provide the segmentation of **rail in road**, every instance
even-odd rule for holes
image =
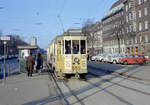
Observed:
[[[148,96],[150,96],[150,92],[149,92],[138,87],[130,86],[126,85],[128,84],[123,84],[120,82],[116,82],[112,80],[118,76],[116,75],[123,76],[122,74],[117,73],[117,75],[115,74],[111,74],[113,73],[109,71],[107,72],[103,70],[101,71],[99,69],[99,72],[103,72],[103,73],[112,75],[111,76],[111,78],[107,78],[107,79],[102,77],[92,70],[94,72],[88,71],[88,76],[93,76],[91,77],[96,78],[102,82],[98,83],[100,82],[96,83],[92,83],[87,76],[87,79],[83,80],[78,80],[81,81],[82,81],[88,84],[90,84],[86,87],[81,87],[81,89],[77,90],[72,90],[71,86],[68,86],[70,85],[66,83],[70,80],[66,79],[60,79],[56,78],[54,74],[52,73],[54,72],[49,72],[50,76],[50,79],[54,79],[53,80],[57,86],[57,87],[59,91],[59,92],[64,100],[65,100],[66,104],[66,105],[70,105],[70,101],[69,103],[68,98],[73,96],[76,100],[75,104],[76,103],[77,103],[81,105],[85,105],[86,104],[82,101],[87,97],[85,95],[85,98],[81,98],[77,95],[79,95],[85,92],[95,88],[99,88],[99,89],[103,90],[103,88],[99,87],[102,83],[109,83],[113,85],[109,85],[108,88],[112,86],[115,86],[125,89],[135,92]],[[127,102],[129,101],[123,100],[125,99],[121,99],[116,95],[114,94],[113,96],[120,100],[121,102],[129,104],[131,104]],[[68,92],[63,93],[64,90],[59,86],[60,85],[60,81],[62,83],[65,88],[67,88]],[[106,90],[107,87],[105,87],[104,90],[109,93],[111,94],[113,94]],[[135,82],[133,81],[131,80],[131,82]],[[59,83],[59,84],[58,86],[58,81]],[[124,77],[126,77],[125,75]],[[135,77],[134,79],[136,79]],[[138,78],[137,80],[139,80]],[[93,94],[95,94],[94,92]]]
[[[117,75],[127,78],[134,79],[135,80],[139,80],[145,82],[150,82],[150,80],[138,77],[126,74],[125,75],[126,71],[122,72],[118,72],[113,70],[104,69],[91,66],[87,66],[94,69],[95,70],[99,70],[108,74]]]
[[[148,95],[150,96],[150,93],[149,92],[145,92],[145,91],[134,88],[124,85],[114,82],[113,82],[109,79],[105,79],[94,73],[90,72],[88,73],[91,75],[92,75],[97,78],[101,79],[103,81],[112,83],[114,85],[120,86],[120,87],[132,90],[143,94]]]
[[[5,71],[7,77],[8,76],[12,73],[12,72],[18,68],[19,68],[19,64],[17,59],[12,59],[10,60],[6,60],[5,68],[6,72]],[[0,78],[3,78],[3,73],[4,65],[3,61],[0,61]]]
[[[55,84],[57,88],[59,91],[61,98],[64,99],[65,103],[65,105],[71,105],[67,99],[68,97],[73,96],[78,102],[78,104],[83,105],[85,105],[78,97],[71,89],[67,83],[68,79],[67,81],[67,78],[64,78],[58,79],[51,70],[51,73],[49,70],[49,76],[50,80],[52,80]],[[58,82],[62,82],[63,84],[67,89],[68,91],[69,89],[69,93],[65,94],[65,92],[64,94],[62,89],[61,91],[60,85],[59,87]],[[46,66],[50,69],[51,69],[48,65]]]

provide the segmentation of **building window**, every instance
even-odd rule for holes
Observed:
[[[147,9],[147,7],[145,7],[144,10],[144,15],[146,16],[148,14]]]
[[[126,5],[126,13],[128,10],[128,5]]]
[[[137,11],[139,12],[139,18],[141,18],[141,10]]]
[[[129,8],[131,8],[132,3],[130,1],[129,4]]]
[[[136,23],[134,21],[133,26],[133,31],[136,32]]]
[[[142,36],[140,36],[140,42],[142,42]]]
[[[127,34],[129,31],[128,26],[127,28]]]
[[[139,23],[139,31],[143,30],[142,29],[142,23]]]
[[[148,29],[148,21],[145,21],[145,29]]]
[[[141,0],[138,0],[138,4],[140,5],[142,3]]]
[[[132,15],[133,14],[129,13],[129,20],[132,20]]]
[[[129,28],[130,32],[132,32],[132,25],[130,25]]]
[[[148,36],[146,34],[145,38],[145,42],[148,42]]]
[[[134,11],[132,11],[133,20],[137,19],[136,18],[136,12]]]
[[[131,39],[131,43],[132,45],[134,41],[132,40],[134,39]]]
[[[135,43],[137,43],[137,37],[135,37]]]
[[[128,16],[126,16],[126,22],[128,22]]]
[[[145,3],[147,0],[144,0]]]

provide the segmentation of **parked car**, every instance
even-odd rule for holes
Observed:
[[[95,61],[97,57],[98,56],[92,56],[91,59],[91,61]]]
[[[146,56],[142,54],[137,54],[135,55],[143,58],[143,63],[145,64],[149,62],[149,58]]]
[[[117,63],[121,63],[121,59],[125,56],[121,54],[114,54],[116,55],[112,55],[110,61],[110,63],[117,64]]]
[[[102,61],[102,60],[105,56],[107,54],[99,54],[96,58],[97,61]]]
[[[144,62],[142,61],[144,61],[142,57],[141,56],[133,55],[127,55],[121,59],[121,63],[126,65],[129,64],[143,64]]]
[[[108,55],[104,55],[102,59],[101,60],[101,61],[106,63],[110,62],[110,60],[112,55],[106,54]]]

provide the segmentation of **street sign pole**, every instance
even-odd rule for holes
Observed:
[[[6,64],[6,46],[7,42],[5,40],[4,42],[4,59],[3,72],[3,79],[5,82],[6,78],[6,66],[5,68]]]
[[[10,38],[9,36],[1,36],[0,39],[1,40],[4,42],[4,58],[3,71],[3,80],[5,84],[6,76],[6,66],[5,68],[6,64],[6,45],[8,40],[9,42]]]

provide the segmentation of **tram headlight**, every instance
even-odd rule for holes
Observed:
[[[74,58],[74,62],[79,63],[79,59],[78,58]]]

